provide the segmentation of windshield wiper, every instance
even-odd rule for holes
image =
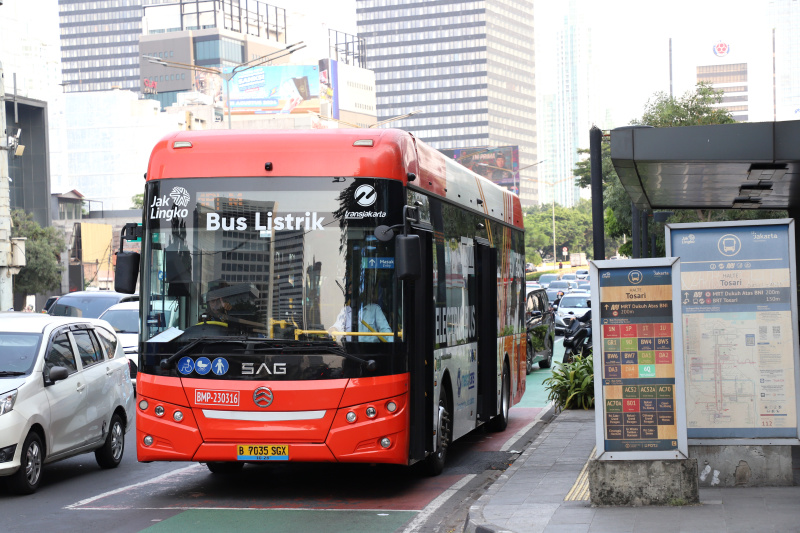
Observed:
[[[17,376],[26,375],[26,372],[14,371],[0,371],[0,377]]]
[[[181,357],[200,344],[207,345],[233,343],[246,345],[252,351],[278,351],[283,352],[286,348],[291,353],[303,353],[324,351],[326,353],[337,355],[354,361],[364,366],[371,371],[375,370],[378,364],[372,359],[366,360],[342,350],[337,344],[324,342],[310,343],[299,341],[288,341],[240,336],[236,337],[228,337],[208,336],[195,339],[168,358],[161,360],[160,367],[164,370],[170,370]]]

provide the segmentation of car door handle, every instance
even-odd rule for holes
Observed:
[[[106,375],[109,376],[111,376],[113,374],[113,370],[111,368],[107,367],[106,371]]]
[[[82,393],[86,387],[86,385],[84,384],[78,383],[77,386],[77,392]]]

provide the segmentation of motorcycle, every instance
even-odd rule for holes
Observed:
[[[565,350],[563,359],[563,363],[571,363],[575,355],[586,357],[593,353],[591,318],[591,309],[581,317],[574,317],[569,324],[565,333],[563,343]]]

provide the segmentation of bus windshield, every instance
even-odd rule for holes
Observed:
[[[145,234],[143,242],[141,301],[144,372],[160,373],[159,362],[191,347],[200,346],[200,353],[235,352],[260,357],[273,346],[281,346],[281,354],[288,353],[286,347],[300,347],[327,346],[319,353],[390,354],[402,340],[402,299],[394,271],[394,241],[380,242],[374,235],[375,227],[400,223],[404,196],[402,184],[391,180],[335,177],[269,178],[172,179],[148,182],[145,203]]]

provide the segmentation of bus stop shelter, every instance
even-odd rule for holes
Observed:
[[[618,128],[611,131],[611,159],[623,186],[631,199],[634,215],[657,210],[686,209],[750,209],[787,210],[789,218],[800,219],[800,121],[784,121],[663,128],[636,126]],[[641,225],[634,224],[634,245]]]

